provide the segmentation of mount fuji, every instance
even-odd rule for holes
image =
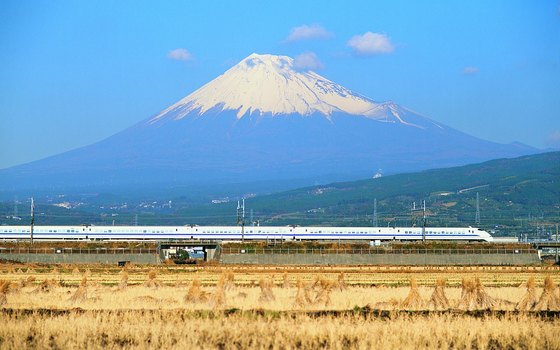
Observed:
[[[314,72],[298,70],[291,57],[252,54],[224,73],[163,111],[100,142],[44,159],[0,171],[0,190],[31,188],[61,188],[67,186],[96,186],[130,184],[202,184],[303,179],[314,181],[329,181],[370,177],[380,169],[388,173],[393,173],[459,165],[504,157],[513,157],[538,151],[520,144],[500,144],[479,139],[449,127],[392,102],[376,102],[331,81]]]

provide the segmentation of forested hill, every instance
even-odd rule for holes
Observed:
[[[247,210],[253,209],[254,219],[269,224],[288,224],[371,225],[374,211],[374,200],[377,199],[378,225],[405,225],[411,222],[411,207],[415,201],[417,209],[425,199],[429,216],[428,223],[432,225],[475,225],[476,195],[479,194],[479,201],[481,226],[490,229],[499,226],[533,229],[536,224],[545,225],[558,220],[560,200],[560,151],[511,159],[500,159],[472,165],[389,176],[380,178],[310,187],[254,198],[247,201]],[[234,212],[233,203],[220,206],[230,213]],[[214,215],[219,214],[218,206],[210,206]]]

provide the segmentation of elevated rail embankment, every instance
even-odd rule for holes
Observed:
[[[409,249],[357,248],[334,249],[320,248],[233,248],[223,247],[221,254],[220,261],[225,264],[274,264],[297,265],[333,265],[337,264],[352,265],[369,265],[373,264],[400,265],[516,265],[539,264],[540,260],[538,253],[535,249],[516,249],[486,248],[457,249],[453,248],[431,249],[414,248]]]
[[[141,264],[157,264],[161,262],[158,249],[142,248],[49,248],[45,247],[41,248],[29,247],[14,247],[4,248],[0,247],[0,259],[12,261],[42,263],[97,263],[114,264],[125,261]]]

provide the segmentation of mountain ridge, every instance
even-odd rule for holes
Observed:
[[[323,182],[372,176],[380,168],[386,173],[394,173],[452,166],[505,157],[513,157],[538,151],[516,144],[505,145],[479,139],[444,125],[391,102],[374,102],[314,73],[298,72],[292,68],[293,60],[284,56],[267,55],[268,63],[259,55],[251,55],[218,77],[159,113],[99,142],[34,162],[0,170],[0,191],[28,188],[50,188],[54,190],[83,186],[115,186],[131,184],[144,184],[148,186],[166,186],[170,184],[221,183],[299,179],[319,179]],[[320,92],[305,94],[288,83],[301,76],[313,82],[311,87]],[[274,94],[278,77],[287,82]],[[242,98],[254,99],[255,105],[248,106]],[[333,100],[333,104],[317,100],[317,96]]]

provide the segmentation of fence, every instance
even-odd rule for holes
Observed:
[[[223,248],[221,253],[225,255],[230,254],[250,254],[263,255],[300,254],[337,255],[353,254],[370,255],[413,255],[417,254],[430,255],[460,255],[483,254],[536,254],[538,250],[525,248],[521,249],[500,249],[478,248],[472,248],[456,249],[452,248],[430,249],[393,249],[361,248],[338,249],[328,248],[236,248],[227,248]]]
[[[0,254],[159,254],[158,250],[154,248],[41,248],[19,247],[4,248],[0,247]]]

